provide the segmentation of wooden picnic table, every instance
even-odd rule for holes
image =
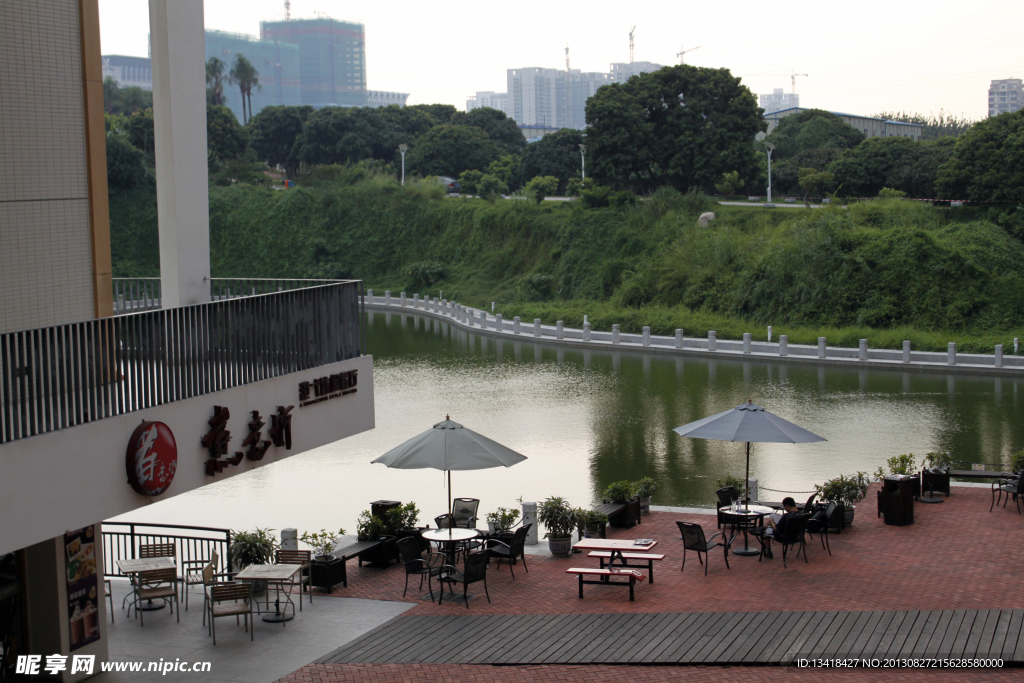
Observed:
[[[626,539],[582,539],[573,545],[573,549],[586,550],[608,551],[612,553],[608,563],[610,567],[618,560],[621,566],[628,566],[623,556],[623,552],[648,552],[656,546],[658,541],[652,540],[646,545],[637,545],[634,540]]]
[[[295,614],[295,605],[291,598],[290,590],[286,595],[286,602],[292,606],[292,615],[287,615],[286,608],[282,612],[280,603],[281,583],[293,583],[295,574],[302,569],[302,565],[282,564],[264,564],[262,565],[250,565],[235,575],[234,579],[249,581],[263,580],[274,584],[275,588],[274,612],[261,616],[265,622],[283,623],[294,618]],[[271,603],[269,599],[263,601],[254,601],[258,604],[265,604],[269,607]]]

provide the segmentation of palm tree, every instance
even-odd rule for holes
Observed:
[[[226,65],[223,61],[216,57],[211,57],[206,64],[206,84],[210,87],[212,92],[211,103],[215,105],[224,105],[226,101],[223,92],[223,83],[225,79],[225,72]]]
[[[230,72],[231,81],[239,86],[242,98],[243,124],[247,123],[252,114],[251,95],[253,87],[261,89],[258,78],[260,74],[247,58],[241,54],[236,54],[234,64]],[[248,113],[246,106],[248,102]]]

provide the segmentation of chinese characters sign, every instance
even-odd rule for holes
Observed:
[[[299,399],[300,407],[304,407],[357,392],[358,370],[351,370],[316,379],[310,382],[300,382],[299,387]]]
[[[126,451],[126,469],[129,483],[136,492],[142,495],[155,496],[167,490],[174,478],[177,464],[177,451],[174,437],[168,426],[164,423],[143,421],[132,433]]]
[[[100,638],[100,632],[97,605],[102,598],[98,592],[96,557],[95,526],[89,526],[84,528],[66,532],[64,536],[65,544],[65,558],[70,638],[70,650],[75,650]]]

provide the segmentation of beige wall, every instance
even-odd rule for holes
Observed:
[[[0,185],[0,292],[0,332],[60,324],[93,318],[95,311],[88,169],[79,4],[77,0],[5,0],[0,3],[0,63],[6,67],[0,81],[0,156],[4,161],[4,177]]]

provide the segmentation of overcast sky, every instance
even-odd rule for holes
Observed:
[[[1024,2],[1017,0],[948,1],[944,0],[843,3],[797,0],[775,3],[774,11],[762,0],[704,3],[652,0],[640,3],[616,2],[478,3],[410,1],[347,3],[334,0],[291,0],[292,18],[323,16],[366,24],[368,88],[411,93],[408,104],[444,102],[462,108],[475,91],[506,91],[506,69],[524,67],[565,68],[565,45],[570,47],[571,66],[586,71],[608,71],[608,63],[629,61],[629,29],[635,25],[635,60],[677,65],[679,49],[701,47],[686,55],[687,64],[729,69],[757,94],[780,88],[791,91],[791,70],[809,75],[796,78],[801,106],[866,115],[885,110],[931,112],[946,111],[978,119],[986,115],[989,80],[1024,76]],[[99,0],[103,54],[147,56],[148,3],[143,0]],[[284,18],[284,0],[205,0],[206,28],[259,35],[259,21]]]

